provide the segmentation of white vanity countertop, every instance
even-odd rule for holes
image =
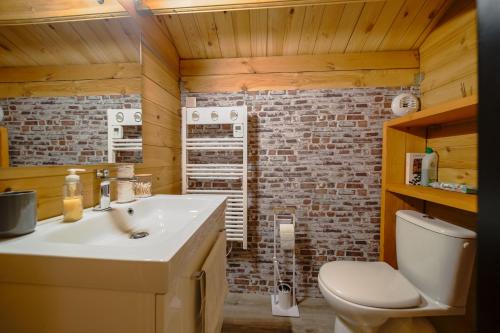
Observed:
[[[0,281],[19,282],[27,282],[35,280],[39,283],[46,283],[50,279],[59,281],[58,286],[65,281],[70,285],[74,285],[77,274],[83,274],[84,268],[91,269],[94,275],[85,286],[94,286],[98,280],[105,281],[108,274],[129,274],[140,282],[139,290],[152,289],[158,292],[165,291],[166,285],[162,280],[168,272],[167,264],[211,216],[219,208],[224,205],[227,196],[217,195],[157,195],[125,204],[112,203],[112,211],[98,212],[86,209],[82,220],[72,223],[63,223],[61,217],[52,218],[38,223],[35,232],[21,237],[0,240]],[[139,239],[129,239],[132,232],[148,232],[149,236]],[[137,287],[125,286],[125,289],[137,290]],[[72,277],[64,280],[64,276]],[[108,276],[107,280],[114,281]]]

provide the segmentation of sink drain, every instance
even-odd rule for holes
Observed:
[[[135,232],[130,234],[130,239],[140,239],[148,236],[150,234],[147,232]]]

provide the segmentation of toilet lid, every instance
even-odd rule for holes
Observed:
[[[362,262],[340,261],[338,262],[331,262],[323,265],[320,270],[319,277],[324,286],[336,295],[350,302],[365,306],[383,308],[406,308],[415,307],[420,304],[420,296],[418,292],[408,280],[400,273],[385,262]]]

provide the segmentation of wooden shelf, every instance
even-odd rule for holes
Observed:
[[[477,212],[477,195],[473,194],[467,194],[436,189],[428,187],[392,183],[386,185],[386,190],[392,192],[435,203],[472,212]]]
[[[449,123],[462,120],[473,119],[477,117],[477,111],[478,99],[476,95],[471,96],[441,104],[424,110],[412,113],[402,117],[385,122],[385,126],[396,128],[415,127],[422,127],[445,123]]]

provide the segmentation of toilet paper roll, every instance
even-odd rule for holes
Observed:
[[[294,225],[292,224],[280,224],[279,228],[281,249],[287,250],[291,250],[294,249],[295,245]]]

